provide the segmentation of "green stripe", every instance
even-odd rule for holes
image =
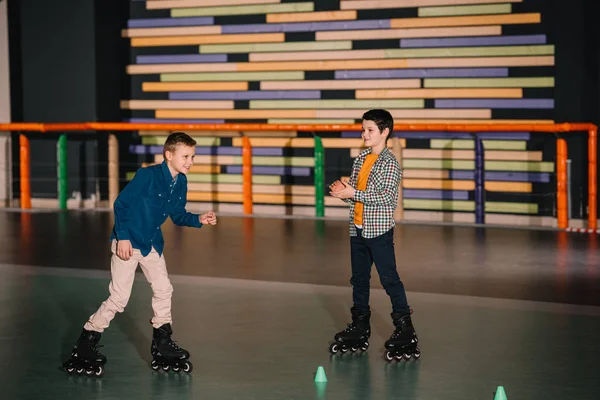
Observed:
[[[441,139],[432,139],[430,146],[433,149],[474,149],[475,142],[472,140],[463,140]],[[526,150],[527,145],[526,141],[513,141],[491,140],[483,140],[484,149],[491,150]]]
[[[535,78],[440,78],[424,79],[424,88],[478,88],[482,87],[486,88],[505,87],[514,87],[518,88],[533,87],[554,87],[555,83],[555,79],[552,77],[539,77]]]
[[[393,108],[424,108],[424,100],[420,99],[403,99],[401,100],[254,100],[250,101],[250,109],[347,109],[352,108],[356,109]]]
[[[418,17],[424,17],[450,16],[471,15],[501,14],[507,14],[511,13],[511,4],[499,4],[497,5],[484,5],[462,6],[428,7],[422,7],[418,9]]]
[[[303,3],[291,3],[259,5],[235,6],[205,7],[172,9],[170,17],[212,16],[248,15],[257,14],[298,12],[310,12],[314,10],[313,3],[309,2]]]
[[[176,73],[169,73],[160,75],[162,82],[183,82],[206,81],[265,81],[288,80],[304,80],[304,72],[300,71],[285,71],[283,72],[234,72],[212,73],[184,73],[180,74]]]
[[[492,213],[503,213],[526,214],[538,214],[539,208],[537,204],[523,203],[494,202],[485,202],[485,211]]]
[[[403,204],[405,209],[416,209],[439,210],[469,211],[474,211],[475,207],[475,203],[472,201],[450,200],[431,200],[409,199],[403,199]]]
[[[204,137],[194,137],[197,146],[218,146],[222,143],[220,138]],[[163,145],[168,137],[166,136],[142,136],[142,145]]]
[[[449,200],[432,200],[410,199],[403,199],[403,205],[405,209],[420,209],[446,211],[474,211],[475,207],[475,202],[471,201]],[[520,203],[495,202],[485,202],[485,212],[496,213],[529,214],[538,214],[538,204]]]
[[[266,122],[269,124],[353,124],[356,122],[352,119],[270,119]]]
[[[486,47],[462,47],[440,48],[408,49],[392,49],[384,50],[385,58],[410,58],[433,57],[437,58],[450,57],[509,56],[523,56],[546,55],[550,55],[554,54],[554,45],[539,45],[537,46],[508,46]]]
[[[471,170],[475,170],[475,162],[471,160],[462,160],[440,159],[404,159],[402,163],[404,169],[448,169]]]
[[[485,170],[494,171],[513,171],[536,172],[554,172],[554,162],[538,162],[516,161],[485,161]]]
[[[266,52],[310,51],[329,50],[352,50],[352,41],[324,41],[322,42],[299,42],[277,43],[259,43],[237,44],[229,44],[199,45],[199,52],[203,54],[222,53],[243,53]]]

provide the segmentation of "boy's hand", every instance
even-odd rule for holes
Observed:
[[[336,190],[332,190],[330,193],[331,196],[342,199],[346,199],[351,198],[354,196],[355,192],[355,188],[348,184],[348,183],[341,181],[337,181],[333,184],[340,182],[341,187],[338,184]]]
[[[133,256],[133,249],[130,240],[119,240],[117,243],[117,256],[122,259],[122,260],[127,261]]]
[[[335,192],[340,191],[344,189],[344,185],[343,184],[340,180],[336,180],[336,181],[332,183],[329,187],[330,188],[330,192]]]
[[[216,225],[217,222],[217,218],[215,213],[211,211],[204,214],[200,215],[200,222],[205,225],[208,224],[212,225]]]

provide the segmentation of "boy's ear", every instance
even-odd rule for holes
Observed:
[[[385,137],[389,136],[390,131],[389,128],[386,127],[382,132],[382,135],[387,136]]]
[[[171,152],[167,150],[166,152],[165,150],[165,159],[169,161],[171,161],[172,157],[172,153]]]

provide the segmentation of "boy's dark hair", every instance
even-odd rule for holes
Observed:
[[[377,126],[382,133],[385,128],[389,128],[389,133],[386,138],[386,142],[392,135],[394,122],[392,115],[386,110],[380,109],[374,109],[370,110],[363,114],[362,118],[363,122],[365,120],[373,121]]]
[[[196,146],[196,141],[190,136],[183,132],[174,132],[168,136],[164,144],[163,154],[166,158],[166,151],[174,152],[178,144],[182,144],[188,147]]]

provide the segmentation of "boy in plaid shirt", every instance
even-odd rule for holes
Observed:
[[[385,344],[387,351],[385,356],[388,361],[421,356],[416,344],[418,340],[412,323],[404,286],[397,273],[394,246],[394,211],[397,205],[399,189],[402,173],[399,163],[387,146],[387,142],[393,131],[393,119],[389,111],[377,109],[366,112],[362,118],[362,137],[367,149],[360,153],[354,162],[349,182],[336,181],[330,187],[332,196],[339,198],[350,204],[350,236],[353,296],[352,321],[345,330],[335,335],[335,341],[330,348],[331,352],[362,349],[367,350],[370,333],[370,314],[369,299],[371,266],[375,263],[383,287],[390,297],[392,305],[391,317],[396,330]]]

